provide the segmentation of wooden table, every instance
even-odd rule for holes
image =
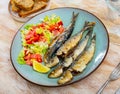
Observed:
[[[108,53],[105,59],[97,70],[91,74],[91,75],[84,79],[76,83],[63,87],[58,87],[54,88],[38,86],[26,81],[20,76],[17,73],[14,69],[11,63],[10,58],[10,47],[12,39],[16,32],[21,26],[24,23],[20,23],[12,19],[8,11],[8,4],[9,0],[2,0],[0,3],[0,94],[95,94],[100,87],[107,79],[109,75],[116,65],[119,63],[120,59],[120,54],[119,49],[120,51],[120,46],[117,44],[120,44],[120,25],[115,23],[114,23],[108,19],[107,15],[108,13],[107,6],[105,2],[105,0],[67,0],[67,3],[66,0],[51,0],[51,4],[50,8],[62,7],[66,6],[67,7],[75,7],[83,9],[88,11],[94,14],[101,19],[107,28],[110,38],[110,45]],[[110,83],[105,89],[103,93],[104,94],[114,94],[115,90],[117,90],[118,87],[120,87],[120,79]]]

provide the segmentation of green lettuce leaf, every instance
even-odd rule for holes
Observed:
[[[19,54],[17,59],[18,63],[24,65],[22,64],[26,64],[26,63],[24,59],[24,50],[22,49]]]

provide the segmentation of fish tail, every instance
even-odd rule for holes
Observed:
[[[93,22],[85,22],[85,26],[83,26],[87,29],[92,29],[95,25],[97,23]]]
[[[80,13],[76,13],[76,15],[73,11],[72,16],[72,21],[71,22],[72,26],[74,26],[77,18],[79,14]]]
[[[95,22],[93,22],[85,21],[85,23],[82,30],[80,31],[83,33],[86,31],[88,31],[89,34],[89,31],[92,31],[95,25]]]
[[[88,31],[86,35],[90,35],[92,37],[93,36],[93,32],[94,26],[90,26],[90,29],[89,27]]]

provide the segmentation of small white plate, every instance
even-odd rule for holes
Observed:
[[[19,16],[18,13],[12,11],[11,3],[9,1],[8,10],[13,19],[20,22],[25,22],[29,20],[31,18],[44,11],[50,9],[50,0],[49,0],[47,6],[43,9],[37,12],[33,13],[26,17],[24,17],[24,18]]]

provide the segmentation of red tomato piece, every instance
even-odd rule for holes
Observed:
[[[26,60],[30,60],[31,58],[31,54],[29,54],[25,56],[24,57],[25,62]]]
[[[64,27],[62,25],[59,30],[60,33],[64,32]]]
[[[37,27],[38,26],[33,26],[32,29],[36,29]]]
[[[42,35],[40,35],[39,40],[39,41],[46,42],[46,38]]]
[[[27,44],[32,44],[34,42],[31,40],[27,40],[27,42],[26,40]]]
[[[55,35],[53,36],[57,36],[61,33],[57,30],[53,30],[52,33]]]
[[[34,59],[40,63],[42,62],[42,56],[39,54],[29,54],[25,56],[24,59],[26,62],[26,64],[30,65],[31,66],[32,66],[32,62],[31,59]]]
[[[27,33],[29,34],[26,34],[25,38],[26,37],[25,39],[27,40],[31,38],[31,36],[32,38],[34,34],[33,30],[31,30]]]
[[[36,34],[33,39],[34,43],[35,42],[39,41],[40,36],[37,34]]]
[[[55,25],[51,25],[49,28],[49,29],[51,33],[54,29],[55,31]]]
[[[42,58],[40,54],[31,54],[31,59],[34,59],[38,61],[38,62],[42,62]]]
[[[45,27],[46,23],[42,23],[37,26],[38,28],[43,27]]]
[[[26,63],[28,65],[32,66],[33,64],[31,60],[27,60]]]
[[[63,23],[64,22],[60,21],[58,23],[59,27],[61,25],[63,25]]]
[[[31,30],[31,32],[30,30],[28,34],[27,34],[25,39],[26,39],[27,44],[31,44],[35,42],[39,41],[39,34],[37,34],[35,30]]]
[[[38,62],[42,62],[42,58],[40,54],[36,54],[36,58]]]

